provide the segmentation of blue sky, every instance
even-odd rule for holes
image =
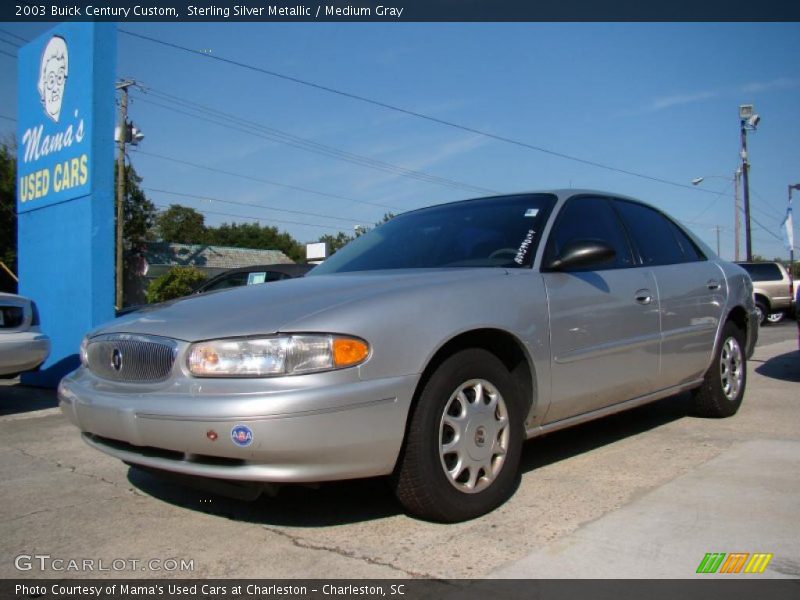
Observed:
[[[800,24],[327,24],[144,24],[128,23],[122,28],[530,143],[550,150],[680,183],[702,176],[731,177],[738,164],[738,105],[752,102],[763,120],[750,139],[752,216],[767,229],[753,223],[753,247],[756,254],[787,257],[780,226],[786,208],[787,184],[800,183]],[[399,211],[485,194],[473,188],[504,192],[563,187],[590,187],[631,195],[653,203],[683,221],[714,248],[719,225],[723,258],[733,258],[733,182],[710,177],[698,188],[726,193],[720,196],[617,173],[475,135],[304,86],[118,34],[118,76],[135,79],[152,91],[133,93],[129,115],[147,137],[131,158],[151,199],[158,204],[180,203],[204,211],[209,224],[255,217],[289,232],[302,242],[379,220],[387,210]],[[253,135],[254,127],[234,130],[179,114],[153,104],[164,103],[163,93],[201,104],[324,145],[473,186],[469,189],[426,182],[337,160]],[[16,117],[16,63],[0,54],[0,115]],[[1,24],[2,28],[31,39],[47,28],[44,24]],[[165,156],[243,175],[237,178],[148,155]],[[256,205],[250,206],[171,195],[167,191]],[[12,135],[16,123],[0,118],[0,135]],[[269,185],[266,180],[321,193]],[[267,210],[263,205],[295,212]]]

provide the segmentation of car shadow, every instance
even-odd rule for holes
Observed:
[[[689,393],[683,393],[632,409],[545,435],[531,440],[525,445],[520,466],[521,472],[528,472],[590,451],[662,426],[677,420],[691,415],[691,397]]]
[[[265,525],[315,528],[376,520],[403,514],[403,508],[394,497],[385,477],[325,483],[312,486],[295,484],[279,486],[274,496],[265,494],[252,501],[240,499],[249,492],[244,487],[239,498],[231,497],[230,491],[219,493],[218,481],[179,476],[132,467],[128,471],[128,482],[143,492],[163,502],[231,520]],[[688,394],[681,394],[657,402],[532,440],[523,445],[520,474],[569,458],[664,425],[690,414],[690,398]]]
[[[775,379],[792,382],[800,382],[800,351],[793,351],[773,357],[761,363],[755,370],[759,375]]]
[[[0,380],[0,416],[20,414],[57,407],[58,403],[56,391],[52,389],[34,387],[22,385],[16,380]]]
[[[131,466],[128,473],[128,481],[137,488],[151,496],[167,503],[236,521],[267,525],[313,528],[370,521],[402,514],[402,508],[395,499],[385,478],[374,478],[324,483],[312,485],[290,484],[279,486],[273,495],[266,493],[251,501],[235,498],[218,492],[216,482],[178,477],[171,474],[152,472]]]

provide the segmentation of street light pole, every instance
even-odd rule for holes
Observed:
[[[691,180],[692,185],[696,186],[702,183],[706,178],[716,178],[734,182],[734,221],[735,225],[734,254],[736,262],[740,259],[740,231],[739,196],[739,181],[740,169],[737,167],[734,172],[733,178],[728,177],[721,175],[709,175],[695,178]],[[717,225],[717,254],[720,254],[719,245],[719,233],[721,228]]]
[[[749,173],[749,162],[747,150],[747,129],[755,131],[757,126],[760,121],[760,116],[754,112],[754,105],[740,105],[739,109],[740,125],[741,153],[744,196],[745,228],[746,252],[746,261],[752,261],[751,219],[750,214]]]
[[[750,208],[749,181],[749,163],[747,153],[747,146],[746,121],[742,118],[740,133],[741,144],[742,174],[745,222],[746,261],[752,261],[752,248],[751,231]]]

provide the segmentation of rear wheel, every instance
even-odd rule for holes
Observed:
[[[782,321],[785,315],[785,312],[775,312],[767,314],[766,321],[771,324],[776,324]]]
[[[411,416],[406,441],[393,478],[394,489],[399,500],[411,513],[424,518],[444,522],[455,522],[474,518],[492,510],[504,502],[514,490],[524,433],[523,426],[522,402],[509,372],[497,357],[483,349],[467,349],[452,355],[439,366],[424,386]]]
[[[705,375],[702,385],[692,392],[695,413],[700,416],[718,418],[732,416],[737,412],[741,404],[746,384],[746,359],[744,349],[744,334],[733,322],[727,322],[723,328],[721,338],[712,363]]]

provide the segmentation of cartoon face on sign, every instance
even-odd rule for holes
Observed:
[[[41,59],[38,86],[39,95],[46,114],[55,122],[59,120],[69,67],[68,49],[64,38],[54,35],[48,42],[44,49]]]

